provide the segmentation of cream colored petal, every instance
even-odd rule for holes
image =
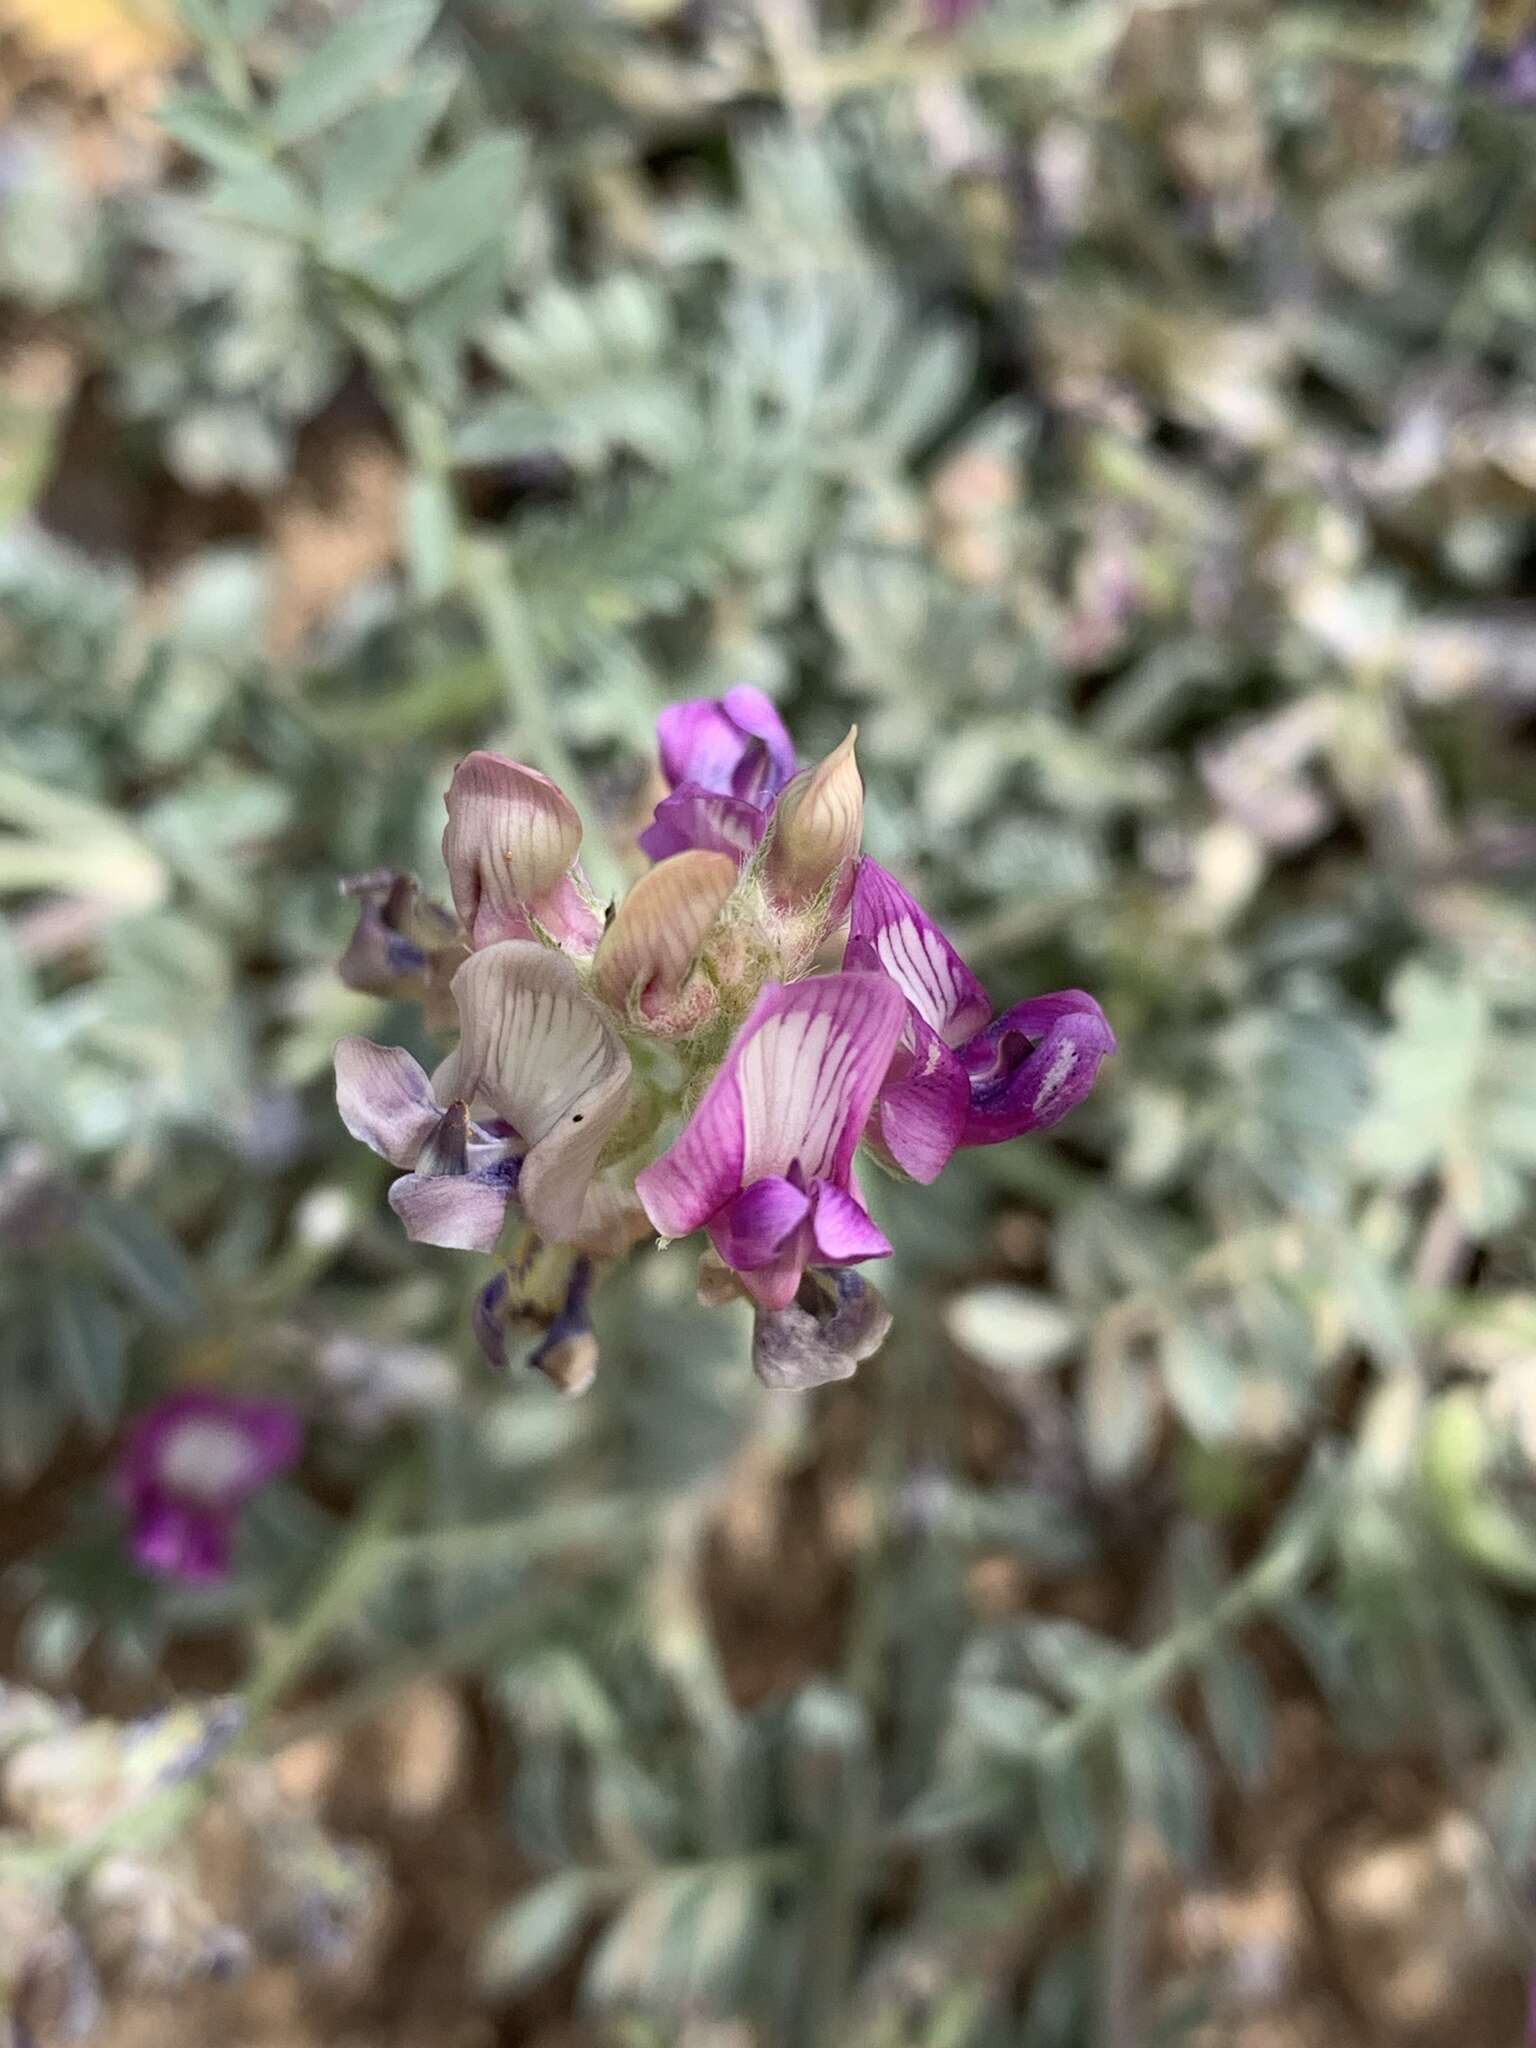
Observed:
[[[492,752],[472,752],[456,767],[446,799],[448,820],[443,837],[443,854],[456,910],[477,947],[511,936],[532,936],[527,907],[549,894],[564,880],[576,859],[582,836],[579,815],[565,794],[544,775]]]
[[[606,1001],[623,1012],[632,994],[655,986],[659,994],[674,994],[687,978],[704,940],[737,883],[737,865],[725,854],[693,849],[665,859],[646,874],[629,891],[598,948],[594,969],[595,986]]]
[[[822,762],[796,776],[779,799],[767,862],[769,877],[775,891],[799,904],[811,902],[841,868],[850,874],[862,837],[864,798],[862,781],[855,756],[856,726]]]
[[[535,1229],[550,1242],[571,1242],[581,1228],[585,1203],[600,1154],[624,1112],[631,1070],[630,1059],[613,1025],[585,990],[567,958],[530,942],[508,941],[483,948],[461,967],[452,982],[462,1029],[454,1090],[510,1122],[529,1149],[520,1174],[518,1196]]]

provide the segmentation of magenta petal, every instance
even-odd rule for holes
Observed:
[[[866,1259],[890,1256],[893,1248],[853,1195],[822,1181],[815,1189],[812,1229],[814,1240],[814,1258],[817,1263],[836,1266],[858,1263]]]
[[[410,1169],[441,1120],[442,1110],[434,1098],[427,1075],[416,1060],[402,1048],[380,1046],[358,1035],[344,1037],[335,1048],[336,1099],[341,1119],[349,1134],[395,1165]]]
[[[850,934],[844,966],[879,969],[892,978],[920,1016],[948,1046],[957,1046],[986,1025],[992,1008],[984,989],[936,924],[915,900],[888,872],[866,856],[859,864],[850,912]]]
[[[412,1241],[440,1248],[485,1252],[494,1250],[501,1234],[512,1189],[509,1181],[497,1176],[412,1174],[397,1179],[389,1189],[388,1200]]]
[[[970,1081],[959,1059],[913,1009],[895,1059],[880,1092],[875,1114],[874,1135],[890,1158],[910,1179],[925,1185],[936,1179],[961,1141],[970,1108]]]
[[[857,1145],[909,1012],[900,992],[885,976],[843,973],[765,987],[688,1123],[665,1154],[637,1176],[636,1190],[654,1226],[672,1238],[711,1222],[743,1190],[765,1181],[826,1180],[845,1186]],[[749,1289],[765,1306],[782,1307],[793,1297],[796,1266],[775,1261],[772,1280],[759,1280]]]
[[[762,804],[788,782],[797,769],[793,743],[774,705],[762,692],[750,686],[736,686],[718,700],[695,700],[665,709],[657,719],[658,742],[663,771],[673,789],[685,784]]]
[[[641,849],[655,863],[692,849],[725,853],[740,865],[754,852],[766,828],[768,813],[749,801],[685,784],[658,805],[651,824],[638,836]]]
[[[960,1048],[959,1057],[969,1076],[971,1103],[961,1144],[973,1146],[1004,1142],[1023,1133],[1051,1127],[1087,1097],[1103,1059],[1115,1050],[1115,1037],[1097,1002],[1082,991],[1070,990],[1026,1001],[1009,1010]]]
[[[171,1500],[159,1499],[144,1505],[136,1517],[132,1537],[132,1551],[138,1565],[157,1576],[178,1579],[191,1584],[209,1584],[227,1577],[230,1566],[233,1526],[231,1515],[203,1508],[193,1508]]]
[[[737,1195],[710,1224],[710,1237],[721,1258],[736,1271],[749,1272],[769,1266],[807,1217],[811,1207],[811,1196],[786,1178],[770,1177],[757,1181]]]
[[[741,1188],[744,1147],[744,1122],[734,1067],[735,1045],[682,1130],[668,1150],[636,1176],[635,1190],[651,1223],[663,1238],[681,1238],[711,1221]]]

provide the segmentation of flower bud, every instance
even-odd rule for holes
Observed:
[[[780,798],[765,864],[769,891],[786,909],[808,909],[830,888],[828,927],[840,921],[847,907],[863,824],[863,787],[854,752],[857,730],[854,726],[836,749],[817,765],[795,777]]]
[[[635,1014],[665,1035],[679,1035],[696,1027],[714,1006],[711,991],[686,989],[701,947],[737,882],[736,864],[726,854],[694,850],[669,857],[643,876],[627,894],[597,951],[594,976],[596,991],[620,1014]]]
[[[455,906],[476,950],[505,939],[534,939],[541,931],[571,953],[589,954],[601,930],[577,864],[582,825],[574,805],[552,781],[530,768],[484,750],[466,756],[455,770],[446,799],[448,821],[442,841]]]

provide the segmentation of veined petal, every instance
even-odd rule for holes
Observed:
[[[687,784],[764,803],[795,774],[794,745],[775,707],[762,691],[743,685],[728,690],[723,698],[696,700],[665,708],[656,721],[662,768],[671,787]]]
[[[710,1236],[721,1258],[737,1272],[749,1272],[770,1265],[811,1212],[811,1197],[804,1189],[783,1178],[771,1177],[752,1183],[723,1208],[711,1224]]]
[[[636,1189],[655,1228],[666,1237],[681,1237],[710,1221],[739,1190],[763,1179],[824,1178],[846,1184],[856,1144],[908,1013],[900,991],[884,976],[845,973],[765,988],[687,1124],[667,1152],[637,1177]]]
[[[664,860],[637,881],[626,896],[598,948],[594,964],[594,983],[599,994],[622,1014],[633,995],[643,1006],[647,995],[669,996],[680,989],[692,968],[704,940],[737,883],[736,863],[724,854],[694,850]]]
[[[394,1182],[388,1192],[388,1200],[412,1241],[440,1248],[485,1252],[494,1250],[502,1231],[506,1210],[514,1191],[512,1178],[468,1173],[461,1175],[409,1173]]]
[[[959,1049],[959,1058],[968,1073],[971,1099],[962,1145],[971,1146],[1002,1142],[1026,1132],[1051,1127],[1088,1095],[1103,1059],[1115,1050],[1115,1036],[1095,999],[1081,991],[1069,990],[1017,1004]]]
[[[510,1122],[527,1147],[519,1179],[518,1195],[535,1229],[549,1242],[570,1242],[581,1227],[586,1199],[601,1152],[623,1115],[631,1071],[629,1056],[607,1016],[584,990],[574,968],[564,956],[527,942],[507,941],[476,952],[457,972],[452,986],[463,1029],[454,1076],[455,1092]]]
[[[863,787],[855,756],[856,726],[822,762],[798,775],[783,792],[774,814],[774,833],[766,858],[769,883],[776,896],[794,908],[808,907],[833,883],[830,919],[835,924],[846,910],[863,827]]]
[[[455,906],[476,948],[509,938],[533,938],[535,919],[559,939],[569,935],[561,927],[574,924],[590,947],[599,924],[570,879],[583,834],[576,808],[551,780],[536,771],[493,753],[481,751],[468,755],[455,770],[447,795],[448,822],[443,835],[443,853]]]
[[[639,835],[640,850],[657,863],[691,849],[728,855],[738,867],[754,852],[766,829],[768,813],[749,801],[685,784],[658,805],[651,824]]]
[[[815,1187],[812,1221],[815,1260],[830,1266],[855,1264],[867,1259],[890,1256],[893,1249],[889,1241],[873,1222],[853,1194],[823,1181]]]
[[[384,1047],[355,1034],[341,1039],[334,1050],[338,1112],[349,1134],[401,1168],[412,1168],[441,1120],[442,1112],[423,1068],[404,1048]]]
[[[916,1182],[926,1185],[936,1179],[961,1141],[971,1103],[970,1081],[958,1058],[915,1010],[910,1010],[902,1040],[878,1097],[871,1136],[895,1165]]]
[[[807,1179],[826,1179],[845,1186],[859,1137],[899,1039],[907,1010],[898,990],[885,977],[845,972],[766,988],[740,1031],[727,1063],[734,1066],[743,1127],[742,1184],[798,1166]]]
[[[921,1018],[949,1047],[957,1046],[985,1027],[991,1016],[991,1005],[984,989],[935,923],[908,892],[884,869],[866,856],[859,864],[850,911],[850,937],[844,965],[865,968],[877,966],[896,982]]]

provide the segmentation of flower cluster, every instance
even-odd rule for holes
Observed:
[[[851,733],[826,759],[802,770],[779,714],[761,691],[742,687],[665,711],[658,726],[665,794],[638,844],[653,863],[616,907],[599,904],[580,867],[581,821],[567,797],[539,772],[490,752],[472,753],[452,775],[443,845],[454,914],[422,902],[413,877],[384,873],[349,886],[363,908],[342,972],[353,986],[422,998],[429,1026],[450,1018],[458,1042],[430,1075],[408,1051],[349,1036],[336,1048],[337,1103],[348,1130],[400,1170],[388,1198],[413,1240],[454,1249],[494,1252],[517,1225],[474,1319],[481,1346],[499,1364],[515,1331],[537,1338],[531,1361],[570,1392],[587,1385],[597,1364],[586,1308],[600,1267],[646,1236],[708,1235],[700,1290],[709,1301],[745,1294],[757,1310],[754,1365],[769,1384],[805,1386],[846,1375],[879,1344],[889,1320],[877,1295],[848,1269],[891,1252],[854,1178],[860,1146],[890,1170],[926,1184],[959,1147],[993,1144],[1052,1125],[1085,1097],[1115,1039],[1096,1001],[1078,990],[1037,997],[999,1013],[942,932],[892,876],[860,852],[864,800]],[[844,931],[840,968],[818,971]]]

